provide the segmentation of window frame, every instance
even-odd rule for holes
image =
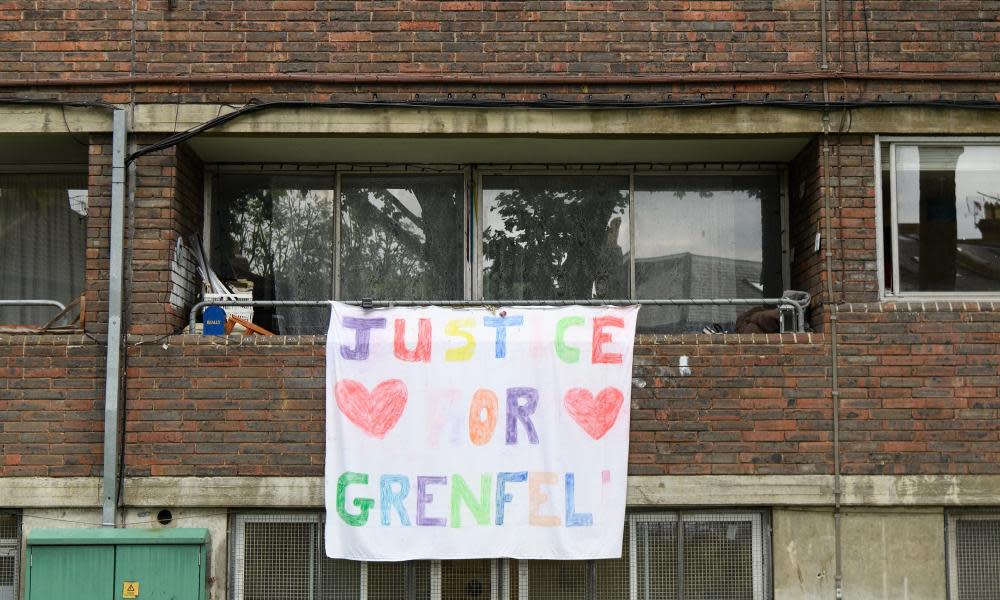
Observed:
[[[876,135],[874,146],[875,161],[876,225],[877,271],[880,301],[944,301],[953,302],[978,301],[995,301],[1000,299],[1000,289],[994,292],[982,291],[963,292],[959,291],[935,292],[931,291],[900,291],[897,204],[897,171],[896,166],[897,146],[987,146],[1000,147],[1000,137],[982,136],[886,136]],[[883,215],[888,201],[891,238],[888,242],[893,258],[892,289],[886,289],[885,282],[886,241],[883,235],[885,224]],[[890,199],[884,199],[882,193],[884,170],[888,170]],[[889,169],[883,169],[882,146],[888,145]]]

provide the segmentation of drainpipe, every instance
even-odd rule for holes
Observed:
[[[830,339],[832,422],[834,472],[833,491],[834,508],[835,590],[835,598],[839,600],[843,598],[842,541],[841,508],[842,490],[840,444],[840,401],[837,329],[838,319],[838,306],[834,298],[833,271],[833,242],[832,221],[830,158],[830,120],[829,113],[824,112],[822,141],[823,199],[825,218],[825,252],[827,277],[826,286],[827,297],[824,305],[830,309],[829,331]],[[838,159],[838,189],[839,187],[839,157]]]
[[[118,522],[118,503],[119,431],[120,420],[119,411],[121,379],[123,250],[125,182],[125,163],[127,130],[125,109],[114,109],[113,123],[110,246],[107,348],[106,359],[104,445],[102,501],[102,527],[116,527]]]
[[[827,39],[828,35],[827,18],[827,0],[821,0],[820,5],[820,24],[821,32],[820,36],[821,48],[821,70],[826,72],[829,68],[827,57],[827,47],[828,43]]]

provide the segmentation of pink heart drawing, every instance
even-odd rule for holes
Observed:
[[[399,378],[380,382],[370,393],[364,385],[354,380],[342,380],[337,382],[334,390],[338,406],[348,419],[370,436],[381,439],[395,426],[401,416],[407,401],[407,390],[405,385]]]
[[[572,388],[565,393],[564,400],[564,405],[569,413],[587,434],[596,440],[600,439],[608,432],[615,422],[624,399],[622,392],[613,387],[607,387],[600,391],[596,397],[588,390],[583,388]]]

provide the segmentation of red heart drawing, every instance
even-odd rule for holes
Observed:
[[[407,401],[407,390],[405,385],[399,378],[380,382],[370,394],[364,385],[354,380],[342,380],[337,382],[334,390],[338,406],[348,419],[372,437],[382,439],[386,434],[399,421]]]
[[[567,391],[564,397],[564,405],[569,413],[587,434],[597,441],[608,432],[615,422],[624,399],[622,392],[612,387],[607,387],[600,391],[596,397],[588,390],[583,388],[573,388]]]

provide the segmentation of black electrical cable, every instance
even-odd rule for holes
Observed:
[[[1000,109],[1000,103],[988,101],[857,101],[817,102],[806,100],[710,100],[694,102],[669,100],[644,102],[600,101],[573,101],[553,99],[548,99],[541,101],[432,101],[422,100],[385,102],[381,101],[346,101],[334,102],[280,101],[252,103],[186,130],[167,137],[160,141],[137,150],[126,157],[126,165],[147,154],[175,146],[209,130],[216,128],[245,115],[270,109],[289,108],[359,108],[363,109],[382,108],[539,108],[570,110],[602,109],[687,108],[708,108],[750,106],[785,108],[822,111],[880,107],[924,107],[986,109],[993,110]]]

